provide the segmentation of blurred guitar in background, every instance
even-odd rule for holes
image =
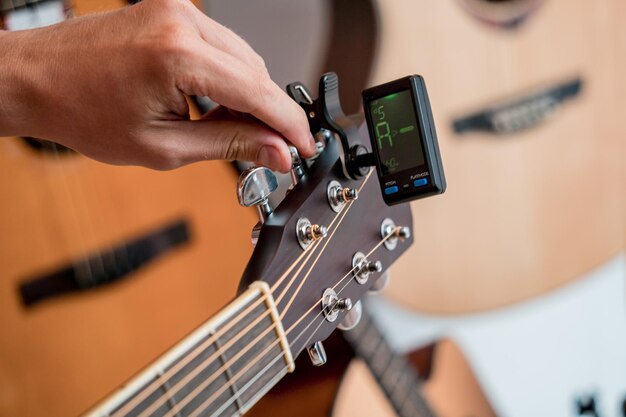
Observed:
[[[87,159],[67,149],[34,139],[4,138],[0,143],[0,198],[2,202],[0,221],[0,330],[4,335],[0,344],[0,415],[57,416],[77,415],[212,314],[236,293],[237,281],[251,253],[250,232],[257,219],[254,212],[237,206],[235,188],[236,172],[230,165],[219,162],[198,164],[167,173],[132,167],[113,167]],[[3,0],[0,4],[0,28],[18,30],[55,23],[73,15],[110,10],[125,5],[123,1],[79,0],[73,5],[59,1],[29,2]],[[337,52],[321,42],[316,55],[299,55],[322,73],[327,55]],[[357,99],[365,81],[352,77],[352,96]],[[328,2],[317,7],[329,15],[339,5]],[[313,37],[313,32],[298,32],[303,41]],[[359,53],[367,67],[367,47]],[[346,11],[333,14],[337,18],[346,17]],[[370,20],[353,25],[370,24]]]
[[[250,254],[249,229],[256,222],[254,212],[239,209],[234,190],[236,173],[228,164],[215,162],[190,166],[174,172],[163,173],[140,168],[107,166],[50,144],[5,137],[0,142],[0,232],[0,332],[0,416],[65,416],[78,414],[213,313],[236,293],[236,280]],[[69,7],[59,2],[20,4],[2,1],[2,18],[7,29],[17,29],[56,21],[63,18]],[[78,15],[122,6],[122,2],[85,1],[75,4]],[[120,279],[119,283],[93,288]]]

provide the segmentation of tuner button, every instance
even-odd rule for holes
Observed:
[[[352,272],[355,279],[359,284],[366,284],[371,273],[380,272],[382,271],[382,263],[379,261],[369,261],[366,257],[362,252],[358,252],[353,255],[352,261]]]
[[[294,146],[289,146],[289,150],[291,155],[292,164],[290,172],[290,176],[292,181],[292,189],[297,184],[304,175],[304,168],[301,159],[297,150]]]
[[[398,241],[403,241],[411,237],[411,231],[409,227],[405,226],[397,227],[394,221],[389,218],[385,218],[381,224],[380,233],[381,231],[381,238],[384,239],[384,243],[385,247],[389,250],[393,250],[397,247]]]
[[[313,224],[306,218],[300,218],[296,225],[296,235],[299,243],[302,249],[306,249],[311,243],[324,237],[326,237],[327,233],[327,228],[322,225]]]
[[[322,342],[316,342],[307,348],[308,355],[311,361],[314,366],[319,366],[324,365],[327,361],[327,356],[324,348]]]
[[[237,186],[237,194],[240,205],[247,207],[256,206],[258,210],[261,223],[272,213],[272,209],[268,201],[269,196],[275,191],[278,185],[276,177],[270,169],[263,167],[255,167],[243,171],[239,178]]]
[[[334,180],[328,184],[327,189],[327,198],[329,203],[332,210],[339,213],[345,204],[358,198],[358,192],[356,188],[342,187],[338,181]]]
[[[347,313],[341,322],[337,327],[342,330],[347,331],[351,330],[358,325],[361,319],[362,315],[362,306],[361,301],[357,301],[357,302]]]
[[[379,293],[385,289],[388,285],[390,281],[390,272],[387,270],[386,272],[382,274],[379,278],[375,280],[370,288],[369,293],[371,294],[375,294]]]
[[[339,298],[336,292],[331,288],[327,288],[322,295],[321,304],[322,311],[327,321],[334,322],[337,318],[339,313],[345,311],[350,311],[353,306],[352,302],[350,298]]]

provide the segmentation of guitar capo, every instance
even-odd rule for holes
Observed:
[[[347,178],[357,180],[365,176],[369,171],[369,167],[374,166],[375,162],[374,156],[366,147],[361,144],[361,140],[357,125],[343,112],[339,98],[338,77],[336,73],[330,72],[322,75],[319,82],[318,98],[314,100],[305,85],[300,82],[295,82],[287,85],[287,94],[302,107],[307,115],[311,132],[313,136],[324,129],[334,133],[339,137],[341,147],[340,158],[344,174]]]

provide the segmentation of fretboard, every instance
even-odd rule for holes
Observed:
[[[91,417],[112,416],[166,416],[171,417],[194,416],[226,416],[241,415],[247,410],[288,372],[293,370],[293,360],[272,297],[266,284],[258,282],[224,309],[218,315],[201,326],[118,392],[113,395],[100,406],[87,414]]]
[[[344,333],[344,337],[349,343],[357,355],[364,360],[396,412],[401,417],[436,417],[422,395],[420,388],[421,383],[416,371],[404,356],[396,354],[391,348],[375,322],[363,307],[363,317],[358,326],[352,330]]]

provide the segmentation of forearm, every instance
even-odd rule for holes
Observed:
[[[27,55],[26,51],[29,37],[28,32],[14,32],[0,31],[0,77],[0,137],[23,135],[27,134],[26,125],[28,104],[27,89],[28,91],[27,71],[22,64]]]

